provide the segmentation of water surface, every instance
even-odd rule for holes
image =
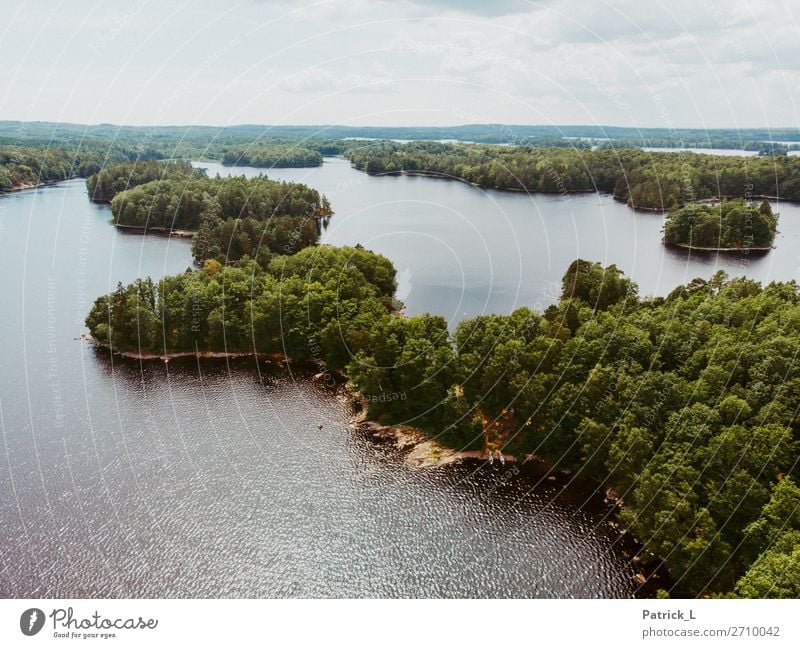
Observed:
[[[84,318],[95,297],[137,277],[181,273],[191,262],[187,240],[119,233],[108,224],[109,208],[88,203],[83,182],[76,181],[0,197],[0,273],[2,372],[0,376],[0,597],[215,597],[362,596],[611,597],[637,594],[630,545],[611,527],[608,507],[591,489],[562,479],[541,481],[533,470],[476,463],[430,470],[410,468],[396,450],[368,440],[350,425],[350,400],[292,370],[246,360],[150,362],[115,361],[80,340]],[[359,186],[340,191],[342,209],[328,238],[358,225],[346,217]],[[377,224],[364,242],[417,243],[424,234],[379,236]],[[455,185],[442,182],[436,213],[441,214]],[[367,178],[336,162],[324,168],[349,178]],[[422,270],[409,295],[433,295],[434,286],[423,289]],[[382,212],[372,203],[370,216]]]
[[[707,278],[721,269],[733,276],[746,275],[763,282],[797,279],[800,266],[800,206],[789,202],[773,203],[780,216],[774,250],[766,254],[745,255],[693,253],[662,246],[663,214],[634,211],[606,194],[545,195],[483,190],[455,181],[410,176],[371,176],[351,168],[346,159],[326,158],[323,166],[310,169],[281,169],[269,170],[201,163],[211,173],[256,175],[264,172],[276,179],[302,181],[328,195],[336,212],[323,234],[323,241],[337,245],[361,244],[392,259],[399,273],[398,293],[410,314],[429,312],[444,315],[453,327],[463,318],[486,313],[508,313],[523,305],[541,310],[559,299],[561,278],[572,260],[580,258],[616,265],[639,284],[641,295],[664,295],[697,277]]]

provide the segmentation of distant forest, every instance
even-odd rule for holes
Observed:
[[[774,196],[800,202],[800,157],[745,157],[710,155],[685,152],[649,152],[634,148],[586,150],[567,148],[516,147],[422,142],[403,144],[392,142],[373,142],[348,152],[347,156],[355,167],[371,174],[391,174],[404,173],[435,176],[461,180],[486,188],[531,192],[562,193],[589,191],[612,192],[615,198],[639,209],[667,210],[699,200],[723,196],[743,198]]]
[[[785,155],[790,148],[800,148],[800,129],[680,129],[658,128],[641,129],[599,126],[473,124],[447,127],[380,127],[327,125],[313,126],[283,126],[243,125],[223,127],[201,126],[135,126],[62,124],[49,122],[0,121],[0,147],[31,148],[62,148],[78,152],[94,150],[106,155],[111,162],[137,158],[227,159],[227,163],[245,164],[244,157],[250,157],[249,165],[258,166],[300,166],[297,161],[275,164],[274,155],[264,155],[265,149],[284,148],[288,151],[301,148],[313,153],[302,155],[303,166],[316,165],[316,155],[340,155],[371,140],[442,141],[546,147],[589,148],[593,146],[742,149],[756,151],[766,155]]]

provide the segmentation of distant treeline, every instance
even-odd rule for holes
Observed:
[[[717,205],[706,205],[692,204],[676,210],[668,214],[664,229],[664,239],[666,243],[696,248],[730,249],[745,250],[749,248],[767,248],[771,246],[776,234],[778,214],[774,214],[768,201],[764,200],[760,204],[751,204],[741,200],[729,200]]]
[[[159,150],[165,157],[216,156],[226,147],[266,145],[281,141],[314,148],[313,142],[354,138],[413,140],[454,140],[466,142],[521,144],[552,142],[567,138],[606,139],[632,146],[723,148],[739,149],[757,143],[776,141],[800,142],[800,128],[701,129],[639,128],[587,125],[538,125],[472,124],[444,127],[407,127],[323,125],[313,126],[238,125],[221,128],[205,126],[176,126],[140,127],[135,126],[62,124],[43,122],[0,121],[0,143],[11,141],[24,145],[46,145],[50,142],[69,142],[75,144],[98,141],[113,142],[128,148],[138,148],[141,155],[148,149]]]
[[[205,268],[154,283],[142,280],[97,300],[86,322],[94,338],[118,350],[161,354],[185,350],[278,353],[342,369],[369,402],[369,417],[388,423],[401,422],[424,427],[439,441],[456,449],[479,448],[550,457],[556,470],[569,470],[613,488],[625,502],[620,521],[642,542],[645,563],[653,556],[667,566],[677,593],[738,595],[748,597],[797,597],[800,593],[800,506],[797,395],[800,391],[800,365],[791,361],[800,343],[800,294],[794,282],[766,286],[744,279],[729,280],[721,273],[676,289],[666,298],[639,300],[636,286],[615,268],[576,260],[563,277],[561,301],[541,314],[522,308],[507,316],[490,315],[464,320],[450,336],[444,318],[430,315],[402,318],[391,311],[395,272],[388,260],[360,249],[313,247],[290,257],[274,257],[265,268],[250,260],[223,267],[210,261]]]
[[[606,141],[592,140],[599,148],[649,147],[660,148],[673,148],[678,149],[689,148],[755,151],[762,155],[786,155],[788,151],[800,149],[800,141],[788,144],[776,143],[772,141],[747,141],[714,135],[696,140],[689,140],[681,137],[637,136],[625,136]]]
[[[222,157],[222,163],[226,165],[277,168],[308,167],[320,166],[323,162],[322,154],[318,151],[303,147],[285,145],[281,146],[265,146],[245,147],[226,151]]]
[[[751,158],[732,156],[715,156],[682,152],[656,153],[633,149],[578,150],[567,148],[512,147],[420,142],[406,144],[379,142],[350,150],[347,155],[355,167],[372,174],[414,173],[435,175],[467,181],[481,187],[532,192],[565,193],[577,191],[598,191],[613,192],[615,198],[635,208],[666,210],[698,200],[722,196],[749,198],[762,195],[775,196],[788,200],[800,200],[800,157]]]

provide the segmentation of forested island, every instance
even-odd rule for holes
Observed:
[[[484,188],[531,192],[561,193],[597,191],[613,193],[614,197],[634,208],[653,210],[667,210],[708,198],[769,196],[800,201],[800,157],[773,157],[743,158],[731,156],[716,156],[683,152],[654,153],[632,148],[588,150],[557,148],[516,147],[418,142],[403,144],[392,142],[376,142],[350,150],[346,155],[355,167],[370,174],[415,174],[462,180]]]
[[[102,202],[110,201],[114,224],[123,229],[132,229],[148,232],[194,234],[192,248],[195,261],[200,264],[210,259],[224,264],[250,255],[265,264],[273,254],[294,253],[318,241],[321,221],[333,214],[327,198],[303,184],[272,181],[263,176],[247,179],[243,177],[207,178],[202,170],[194,169],[189,162],[164,162],[153,160],[141,160],[110,166],[86,180],[90,198]]]
[[[620,496],[624,527],[639,539],[654,563],[663,562],[674,579],[676,593],[755,597],[800,597],[800,507],[798,429],[795,415],[800,373],[792,359],[800,340],[800,291],[794,282],[761,285],[721,274],[677,288],[666,298],[641,299],[635,285],[617,269],[577,260],[566,270],[559,302],[541,313],[522,308],[509,315],[488,315],[462,321],[453,334],[439,315],[399,316],[394,306],[395,270],[387,259],[362,249],[319,246],[319,225],[331,212],[327,199],[305,185],[258,178],[207,178],[187,162],[156,161],[178,145],[169,132],[154,146],[63,142],[61,147],[0,148],[0,191],[86,175],[90,199],[110,203],[115,225],[151,231],[194,231],[193,256],[200,268],[156,282],[141,280],[98,299],[85,322],[97,344],[137,356],[203,352],[276,354],[341,372],[368,405],[368,417],[383,424],[410,423],[446,447],[547,458],[554,468],[592,479]],[[567,194],[572,191],[607,191],[634,208],[670,209],[664,232],[665,243],[727,249],[770,247],[778,220],[768,204],[725,199],[721,204],[696,204],[708,198],[770,196],[800,200],[800,159],[781,157],[757,159],[615,149],[347,141],[308,144],[308,150],[323,155],[345,153],[356,167],[371,173],[415,173],[459,179],[482,187]],[[243,151],[238,132],[219,144],[218,153]],[[200,143],[199,137],[181,145],[184,154]]]
[[[716,204],[693,204],[674,210],[668,214],[664,229],[664,243],[692,249],[703,250],[726,251],[767,250],[771,248],[776,232],[778,214],[773,213],[770,203],[765,199],[759,205],[748,203],[742,200],[731,200]]]

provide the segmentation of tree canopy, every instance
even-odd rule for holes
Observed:
[[[701,248],[742,249],[771,247],[776,233],[778,214],[773,213],[770,203],[765,200],[759,205],[746,202],[742,200],[729,200],[716,205],[691,204],[668,213],[664,229],[664,242],[671,244]]]
[[[165,162],[150,158],[151,159],[139,159],[108,166],[90,176],[86,182],[90,200],[102,203],[110,203],[117,194],[130,188],[155,181],[200,178],[205,176],[205,170],[193,168],[189,161],[169,161]]]
[[[319,151],[304,147],[289,145],[276,145],[268,146],[259,145],[255,146],[231,149],[225,152],[221,160],[224,165],[264,167],[273,168],[310,167],[320,166],[323,162],[322,155]]]
[[[610,148],[591,150],[521,146],[499,146],[422,142],[403,144],[392,142],[375,142],[352,149],[346,154],[356,168],[374,174],[391,174],[395,173],[428,174],[463,180],[485,188],[554,193],[577,191],[613,192],[615,198],[635,208],[667,210],[703,199],[726,197],[778,196],[788,200],[800,200],[800,157],[749,157],[720,156],[682,152],[655,153],[633,148]]]
[[[729,280],[722,274],[675,289],[667,298],[639,299],[635,285],[616,269],[578,260],[565,273],[561,301],[540,314],[523,307],[510,315],[486,315],[463,321],[451,336],[443,318],[431,314],[403,319],[391,310],[395,271],[387,259],[357,248],[312,247],[291,256],[276,256],[264,267],[249,259],[224,267],[211,261],[202,269],[159,282],[140,281],[99,299],[86,321],[94,337],[123,351],[211,350],[277,352],[342,369],[369,403],[369,416],[385,422],[406,422],[422,427],[441,442],[456,448],[487,448],[549,457],[555,466],[612,486],[625,501],[621,522],[668,568],[678,593],[735,593],[742,596],[796,596],[800,523],[796,405],[800,389],[800,365],[793,361],[800,343],[800,292],[795,282],[760,284],[743,278]]]

